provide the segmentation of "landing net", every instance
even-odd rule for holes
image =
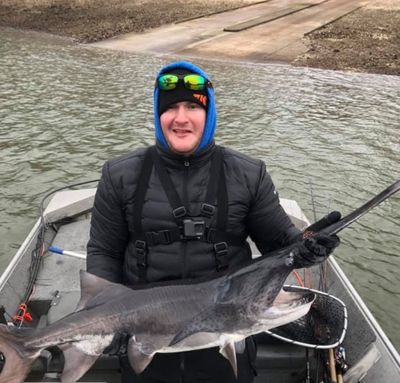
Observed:
[[[309,311],[306,315],[299,319],[288,324],[266,331],[266,333],[283,341],[305,347],[317,349],[328,349],[336,347],[343,342],[347,328],[347,310],[345,304],[339,299],[329,294],[317,290],[296,286],[286,285],[282,288],[285,290],[304,292],[311,292],[315,294],[316,298]]]

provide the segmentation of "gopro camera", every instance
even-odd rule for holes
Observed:
[[[183,221],[183,233],[184,237],[195,238],[201,237],[204,235],[205,231],[205,223],[203,219],[199,218],[185,218]]]

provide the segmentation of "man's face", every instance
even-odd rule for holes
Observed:
[[[171,105],[160,117],[160,123],[165,138],[171,150],[176,153],[184,155],[189,155],[193,153],[200,143],[205,126],[206,116],[206,110],[197,104],[187,101],[183,101]]]

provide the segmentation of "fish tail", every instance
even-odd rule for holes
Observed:
[[[24,379],[28,374],[34,361],[39,354],[37,350],[33,351],[27,350],[23,343],[23,338],[16,332],[16,328],[0,324],[0,351],[3,355],[3,366],[0,373],[0,383],[23,383]]]

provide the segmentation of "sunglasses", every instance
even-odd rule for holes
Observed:
[[[197,74],[190,74],[179,76],[181,75],[169,74],[163,74],[158,78],[156,82],[156,86],[161,90],[166,91],[175,89],[178,86],[179,82],[183,82],[184,85],[187,89],[195,91],[199,91],[203,90],[207,87],[212,88],[212,85],[210,81],[202,76]]]

